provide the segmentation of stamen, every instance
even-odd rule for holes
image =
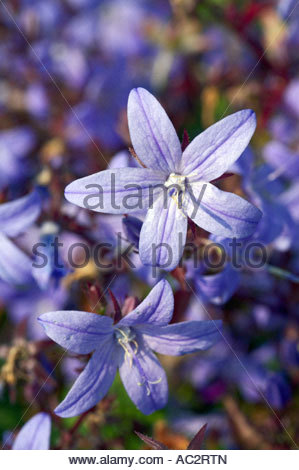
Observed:
[[[115,330],[117,330],[127,341],[128,339],[128,337],[123,330],[119,328],[115,328]]]
[[[153,385],[161,383],[162,379],[162,377],[160,377],[160,378],[154,381],[148,381],[148,383],[153,384]]]
[[[118,342],[123,349],[124,349],[125,353],[125,361],[129,361],[129,365],[131,369],[132,367],[132,362],[133,364],[132,356],[129,350],[125,344],[124,345],[120,338],[119,340],[118,338]]]
[[[159,384],[162,380],[161,376],[158,380],[150,380],[148,379],[144,370],[139,361],[137,355],[139,351],[139,347],[138,343],[135,338],[136,336],[134,330],[128,327],[124,327],[120,328],[115,328],[117,341],[122,348],[125,352],[124,360],[129,364],[131,369],[134,361],[139,373],[141,378],[141,382],[137,382],[137,386],[145,386],[147,396],[151,395],[151,390],[150,385],[154,385]]]
[[[176,173],[171,173],[168,178],[164,184],[166,188],[169,188],[168,193],[170,197],[174,200],[178,207],[179,208],[181,209],[184,195],[185,194],[186,186],[186,177],[182,175],[174,174]]]
[[[135,348],[134,354],[137,354],[138,350],[138,344],[136,340],[133,340],[132,342],[135,346],[136,350]]]
[[[146,387],[146,392],[148,397],[151,393],[151,391],[149,385],[154,385],[158,384],[162,381],[162,377],[160,377],[160,378],[154,381],[147,380],[147,379],[142,382],[138,382],[137,384],[138,386],[142,386],[145,385]]]
[[[116,332],[117,331],[116,335],[118,343],[124,350],[125,352],[125,359],[129,364],[130,368],[132,368],[134,355],[137,354],[138,350],[138,344],[136,340],[133,338],[135,338],[135,334],[133,330],[128,327],[125,327],[121,328],[115,328]],[[129,343],[133,343],[135,347],[135,351],[133,351]]]

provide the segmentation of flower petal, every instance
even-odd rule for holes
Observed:
[[[50,444],[51,422],[51,417],[46,413],[42,412],[37,414],[33,417],[23,426],[13,444],[12,450],[48,450]]]
[[[220,339],[220,328],[222,323],[219,319],[215,321],[188,321],[160,327],[148,325],[141,328],[139,330],[143,335],[144,339],[151,349],[159,353],[167,355],[182,355],[198,351],[207,349]]]
[[[140,168],[122,168],[118,169],[106,170],[77,180],[68,185],[65,190],[65,196],[68,201],[81,207],[99,212],[115,214],[121,214],[138,211],[146,209],[150,206],[157,195],[162,192],[164,182],[166,177],[160,172],[155,170]]]
[[[13,201],[5,203],[0,205],[0,231],[9,236],[15,236],[21,233],[35,221],[39,215],[41,210],[41,199],[38,191],[34,190],[28,195]]]
[[[155,169],[169,173],[174,172],[178,170],[182,154],[181,145],[175,130],[165,111],[155,97],[146,90],[142,88],[138,88],[132,90],[129,96],[128,105],[128,120],[131,139],[135,152],[146,167]]]
[[[157,266],[169,271],[173,270],[179,263],[184,249],[186,239],[187,225],[187,218],[178,204],[177,201],[164,192],[154,203],[152,208],[148,210],[147,214],[140,233],[139,250],[141,259],[144,265]]]
[[[87,354],[98,348],[99,344],[107,340],[108,336],[113,334],[113,330],[112,326],[113,322],[111,318],[94,313],[77,311],[57,311],[45,313],[38,318],[44,328],[46,333],[50,338],[61,346],[70,351],[80,354]]]
[[[247,146],[254,132],[256,125],[256,119],[255,114],[251,109],[246,109],[233,114],[221,120],[207,129],[196,137],[187,147],[183,154],[181,165],[181,172],[185,175],[194,174],[194,177],[206,181],[210,181],[220,176],[227,171],[243,152]]]
[[[128,326],[136,324],[140,324],[149,323],[155,325],[166,325],[170,322],[173,313],[174,301],[173,293],[170,284],[165,280],[161,280],[151,291],[141,304],[122,319],[118,324],[120,326]]]
[[[281,142],[273,140],[269,142],[264,146],[263,151],[263,156],[267,163],[268,163],[276,169],[277,169],[277,175],[286,175],[289,179],[297,178],[299,171],[299,153],[290,149],[285,145]]]
[[[79,415],[93,407],[105,396],[112,384],[117,370],[117,362],[115,349],[113,339],[111,339],[101,344],[92,356],[84,370],[77,379],[67,396],[59,406],[55,409],[55,413],[61,417],[70,417]]]
[[[248,237],[254,233],[263,213],[253,205],[244,199],[232,193],[222,191],[215,186],[209,183],[192,183],[189,188],[184,200],[184,210],[188,215],[197,225],[214,234],[230,238],[243,238]]]
[[[145,344],[143,344],[142,340],[138,340],[139,347],[138,352],[134,357],[132,364],[128,362],[123,354],[123,359],[119,367],[120,377],[130,398],[137,407],[143,414],[148,415],[165,406],[167,402],[168,394],[168,388],[166,374],[160,363],[156,357]]]
[[[207,275],[195,275],[194,280],[195,286],[199,295],[204,301],[209,302],[215,305],[222,305],[228,301],[237,289],[240,283],[240,272],[232,267],[231,263],[227,263],[221,272],[215,274]]]
[[[6,236],[0,232],[0,278],[6,282],[13,285],[21,285],[29,283],[33,280],[32,275],[32,263],[29,257],[24,253],[10,240]]]

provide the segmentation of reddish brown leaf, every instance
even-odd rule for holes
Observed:
[[[149,446],[154,449],[157,450],[167,450],[168,448],[163,444],[150,437],[136,431],[135,430],[135,434],[144,442]]]
[[[207,424],[205,424],[198,432],[194,437],[189,444],[187,448],[187,450],[201,450],[207,427]]]

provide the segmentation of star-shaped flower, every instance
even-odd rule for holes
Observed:
[[[117,324],[113,325],[113,320],[109,317],[87,312],[69,311],[50,312],[42,315],[39,319],[49,337],[68,350],[80,354],[88,354],[93,352],[92,356],[65,399],[54,411],[61,417],[69,417],[78,415],[91,408],[105,396],[112,384],[118,368],[120,376],[128,394],[137,407],[145,414],[150,414],[166,405],[168,394],[166,374],[152,350],[162,354],[171,355],[181,355],[207,349],[219,339],[219,328],[222,321],[192,321],[168,325],[172,317],[174,300],[172,290],[167,280],[161,280],[152,290],[140,305],[120,320]]]
[[[142,261],[145,265],[159,266],[172,271],[177,265],[182,255],[186,239],[188,217],[192,219],[196,224],[211,233],[227,237],[246,238],[254,232],[261,216],[259,209],[237,195],[222,191],[210,183],[225,173],[239,157],[247,146],[254,132],[256,125],[255,113],[251,110],[242,110],[221,120],[196,137],[182,153],[180,141],[170,120],[158,101],[146,89],[138,88],[131,91],[128,103],[128,121],[131,138],[140,168],[123,168],[106,170],[73,182],[65,190],[66,197],[71,203],[100,212],[120,214],[146,209],[147,213],[140,234],[139,250]]]

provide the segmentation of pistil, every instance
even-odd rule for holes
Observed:
[[[136,340],[136,334],[131,328],[127,327],[120,328],[115,328],[115,336],[119,345],[120,345],[125,352],[125,361],[128,361],[131,369],[134,363],[137,368],[141,378],[141,382],[137,382],[137,386],[146,386],[146,391],[148,397],[151,393],[150,385],[154,385],[161,382],[162,378],[155,380],[151,380],[147,377],[145,372],[137,356],[139,349],[138,344]],[[134,351],[132,345],[136,346]]]

